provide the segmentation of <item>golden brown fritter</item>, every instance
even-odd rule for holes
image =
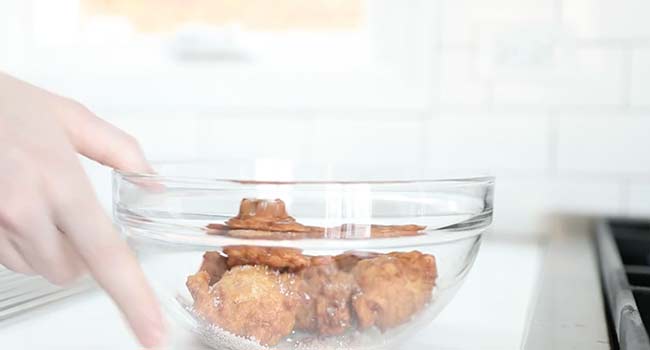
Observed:
[[[425,229],[425,226],[413,225],[371,225],[371,234],[372,238],[398,237],[403,236],[411,236],[415,235],[422,234],[421,231]]]
[[[229,230],[227,226],[223,224],[215,223],[211,223],[206,226],[206,228],[207,234],[214,235],[218,235],[225,234]]]
[[[342,254],[338,255],[334,257],[338,268],[343,271],[350,272],[357,264],[360,260],[372,258],[380,255],[379,253],[356,251],[349,251]]]
[[[384,254],[365,252],[349,252],[336,256],[306,256],[300,249],[238,245],[224,248],[222,255],[217,252],[206,252],[200,272],[188,279],[188,287],[195,299],[195,310],[208,321],[238,335],[255,338],[265,345],[275,345],[295,328],[325,336],[339,335],[354,327],[362,330],[375,326],[382,331],[398,326],[408,321],[430,301],[437,276],[435,257],[417,252]],[[221,224],[209,224],[206,229],[208,233],[247,239],[280,240],[317,238],[367,239],[417,235],[422,233],[426,226],[410,225],[345,224],[331,227],[304,226],[287,213],[283,200],[242,199],[238,215]]]
[[[323,231],[295,232],[289,232],[269,231],[245,229],[232,229],[225,232],[225,235],[236,238],[251,239],[280,240],[293,240],[311,238],[323,238]]]
[[[196,313],[208,322],[237,335],[253,339],[266,346],[276,345],[281,339],[290,334],[294,327],[296,310],[299,302],[298,285],[294,274],[273,271],[264,266],[240,266],[230,269],[213,287],[209,287],[210,276],[207,272],[201,271],[187,279],[187,286],[194,299],[194,309]]]
[[[243,199],[240,204],[239,212],[237,216],[226,221],[226,226],[230,229],[240,229],[283,232],[301,232],[305,233],[313,231],[322,231],[322,228],[311,227],[300,224],[293,217],[289,216],[286,210],[285,203],[279,199],[272,200],[258,199]]]
[[[408,321],[430,301],[437,274],[435,258],[417,251],[406,253],[393,253],[359,261],[353,269],[352,273],[360,289],[352,298],[352,304],[357,317],[359,328],[363,330],[375,325],[382,331],[398,326]]]
[[[310,258],[302,254],[301,250],[292,248],[270,247],[242,246],[231,246],[224,249],[224,253],[228,256],[227,263],[229,267],[244,265],[265,265],[272,268],[279,269],[287,269],[293,271],[297,271],[310,265]]]
[[[274,200],[254,199],[244,199],[241,201],[238,215],[227,220],[225,224],[219,224],[215,223],[207,225],[207,233],[214,235],[226,235],[239,238],[262,239],[278,240],[289,239],[320,238],[324,235],[325,229],[320,227],[305,226],[299,223],[292,217],[288,215],[284,202],[279,199]]]
[[[333,238],[359,239],[372,238],[381,238],[407,236],[411,236],[421,234],[421,231],[425,229],[425,226],[411,225],[383,225],[353,224],[344,224],[339,226],[325,228],[325,233],[326,237]]]
[[[226,235],[239,238],[278,240],[289,239],[322,238],[346,238],[350,239],[361,238],[380,238],[419,235],[426,226],[410,225],[345,224],[331,227],[320,227],[303,225],[287,213],[285,203],[279,199],[272,200],[258,199],[242,199],[238,215],[229,219],[224,224],[210,223],[206,228],[208,234],[219,235]]]
[[[299,274],[300,280],[300,290],[302,298],[302,302],[299,307],[296,318],[296,328],[307,331],[316,332],[321,335],[336,335],[344,333],[352,324],[352,317],[350,307],[350,297],[356,285],[353,277],[350,273],[339,271],[334,260],[330,258],[319,258],[320,263],[302,270]]]
[[[203,261],[198,271],[204,271],[208,273],[210,277],[209,284],[210,286],[214,284],[219,281],[228,268],[226,262],[226,257],[222,256],[219,252],[206,252],[203,256]]]

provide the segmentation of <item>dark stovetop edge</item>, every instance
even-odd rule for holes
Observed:
[[[627,273],[614,239],[610,224],[611,220],[615,220],[617,225],[621,219],[613,219],[603,218],[597,220],[595,229],[599,268],[601,274],[602,286],[612,322],[619,348],[623,350],[650,350],[650,340],[646,331],[627,277]]]

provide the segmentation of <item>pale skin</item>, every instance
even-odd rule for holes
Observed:
[[[115,232],[109,218],[98,203],[91,185],[81,166],[77,154],[81,154],[102,164],[117,169],[136,172],[151,172],[150,168],[136,140],[131,136],[99,118],[79,103],[56,95],[13,78],[0,72],[0,209],[0,264],[19,273],[41,275],[53,283],[63,285],[70,283],[85,273],[91,274],[122,311],[141,344],[146,347],[157,347],[164,341],[164,327],[160,308],[134,256],[123,239]]]

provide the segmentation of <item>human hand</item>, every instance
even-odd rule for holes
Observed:
[[[115,232],[110,221],[97,201],[91,185],[80,164],[77,153],[116,169],[138,172],[147,172],[151,170],[134,138],[97,117],[79,103],[53,94],[15,79],[0,72],[0,190],[2,201],[0,205],[0,263],[10,269],[24,274],[39,274],[55,284],[67,284],[88,271],[121,309],[142,345],[149,347],[160,345],[164,336],[164,328],[160,308],[135,258],[124,241]]]

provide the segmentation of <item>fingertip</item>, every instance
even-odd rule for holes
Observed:
[[[149,161],[148,161],[144,151],[138,142],[134,149],[132,153],[134,164],[133,171],[136,171],[147,174],[155,174],[155,171]]]
[[[71,143],[79,153],[100,163],[118,170],[150,174],[154,172],[146,157],[137,139],[132,135],[104,120],[96,116],[86,109],[79,107],[85,112],[81,113],[68,113],[77,118],[70,119],[69,115],[64,120],[64,125]]]
[[[117,169],[130,172],[149,174],[155,174],[155,171],[147,159],[144,152],[137,142],[129,146],[123,148],[123,151],[118,154],[113,155],[109,158],[104,158],[106,162],[105,164]]]
[[[151,324],[144,327],[136,335],[141,345],[148,349],[161,348],[166,345],[166,331],[162,323],[157,325]]]
[[[129,322],[133,330],[141,345],[147,348],[160,348],[165,346],[167,341],[167,330],[159,303],[155,297],[152,297],[137,306],[140,310],[135,311],[131,309],[126,312],[127,317],[131,318]]]
[[[128,305],[118,305],[122,311],[122,313],[136,338],[141,345],[147,349],[160,348],[166,346],[167,336],[167,329],[161,311],[155,298],[149,299],[141,299],[139,303]]]

